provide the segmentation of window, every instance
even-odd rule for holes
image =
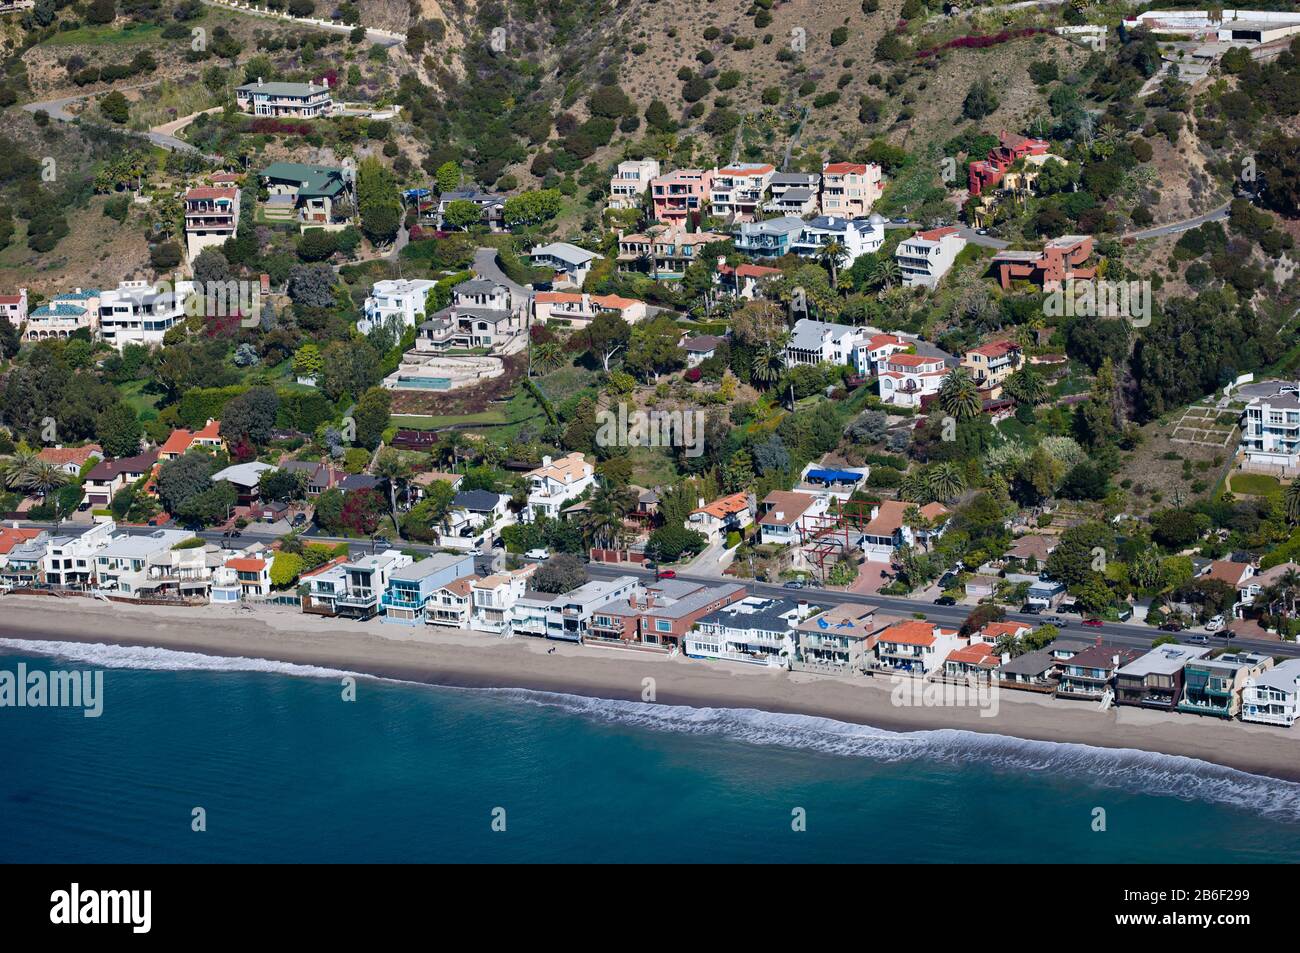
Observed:
[[[655,619],[655,630],[659,632],[671,632],[671,621],[660,619]]]

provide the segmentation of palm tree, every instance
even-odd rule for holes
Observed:
[[[785,352],[785,337],[766,341],[754,356],[752,368],[753,379],[766,387],[772,387],[780,380],[786,369]],[[793,388],[791,384],[791,408],[793,411]]]
[[[71,478],[69,473],[54,463],[35,459],[28,468],[26,480],[28,490],[44,499],[52,491],[67,484]]]
[[[903,514],[903,525],[911,529],[928,554],[929,536],[922,536],[923,532],[931,528],[930,520],[921,512],[920,506],[913,504],[907,507]]]
[[[837,240],[832,240],[822,247],[818,259],[829,268],[832,288],[838,288],[838,270],[841,263],[847,257],[848,252],[844,244]]]
[[[1004,392],[1018,403],[1034,406],[1041,403],[1047,398],[1047,389],[1041,377],[1027,367],[1023,367],[1008,377],[1004,385]]]
[[[935,465],[928,471],[925,478],[927,487],[934,499],[948,501],[960,494],[965,488],[965,478],[960,468],[954,462],[943,462]]]
[[[619,487],[603,481],[591,496],[582,523],[584,534],[593,546],[600,548],[616,548],[625,531],[624,521],[635,505],[636,497],[628,487]]]
[[[34,453],[20,450],[10,457],[0,462],[0,479],[7,489],[26,491],[28,475],[37,459]]]
[[[901,270],[896,260],[890,256],[877,260],[872,266],[868,276],[868,282],[871,287],[885,289],[890,287],[901,279]]]
[[[1300,523],[1300,479],[1295,479],[1287,486],[1284,496],[1284,501],[1286,517],[1289,523],[1294,524]]]
[[[553,340],[540,342],[534,349],[536,363],[543,372],[556,369],[563,363],[564,355],[563,345],[559,341]]]
[[[462,434],[455,430],[450,430],[444,434],[438,446],[438,452],[441,459],[445,460],[450,459],[453,472],[458,464],[461,453],[466,450],[466,441]]]
[[[384,481],[387,487],[392,519],[399,538],[403,538],[403,531],[397,510],[397,493],[399,486],[404,488],[412,473],[412,468],[409,462],[400,452],[387,448],[377,457],[374,475]]]
[[[959,420],[972,418],[978,416],[983,408],[977,385],[967,369],[957,366],[945,376],[937,396],[937,404],[944,413]]]
[[[904,474],[899,486],[899,498],[905,501],[924,504],[932,501],[933,499],[928,483],[924,475],[918,471]]]

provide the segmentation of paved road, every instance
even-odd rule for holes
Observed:
[[[107,128],[114,128],[125,134],[143,138],[169,151],[200,152],[196,147],[172,135],[154,131],[141,132],[96,122],[84,114],[78,116],[68,112],[66,108],[72,104],[102,95],[102,91],[76,95],[47,101],[28,103],[21,108],[32,113],[43,110],[54,120],[64,122],[71,122],[78,119],[87,124],[101,125]],[[156,82],[113,88],[118,91],[142,89],[154,86]],[[201,153],[205,159],[214,162],[222,162],[222,157],[218,155]]]
[[[506,285],[510,289],[513,296],[521,300],[527,300],[528,296],[527,290],[510,279],[499,266],[496,255],[496,249],[489,247],[481,247],[476,250],[472,267],[474,272],[483,278]]]
[[[814,588],[791,590],[779,585],[733,580],[745,584],[753,595],[806,599],[823,607],[849,602],[868,603],[900,617],[922,612],[928,620],[957,627],[972,612],[969,606],[937,606],[927,601],[880,595],[864,596],[856,593]],[[1100,628],[1084,628],[1077,617],[1068,616],[1065,634],[1072,637],[1094,639],[1101,635],[1106,641],[1126,647],[1149,649],[1154,639],[1165,634],[1143,624],[1106,623]],[[1237,649],[1256,651],[1278,657],[1300,657],[1300,644],[1238,638],[1227,640],[1211,636],[1211,646],[1230,646]],[[607,579],[622,575],[635,575],[649,579],[654,573],[638,567],[592,563],[587,566],[589,578]],[[324,543],[349,542],[353,555],[367,554],[373,549],[371,542],[327,536],[312,528],[304,535],[313,541]],[[279,538],[278,534],[259,531],[256,526],[244,529],[238,539],[228,540],[231,546],[246,546],[255,542],[270,544]],[[437,547],[402,541],[378,544],[379,549],[390,544],[422,555],[439,551]],[[680,571],[676,578],[714,586],[721,581],[716,577]],[[1043,617],[1008,611],[1006,618],[1033,626],[1042,625]],[[476,572],[485,576],[492,571],[492,556],[476,557]],[[222,542],[225,537],[221,531],[202,531],[199,535],[212,542]],[[80,535],[88,527],[64,525],[58,532],[65,535]],[[123,531],[133,535],[144,535],[154,531],[141,527],[124,527]],[[49,529],[49,524],[25,523],[20,525]]]
[[[974,229],[967,226],[958,225],[958,234],[972,244],[997,250],[1003,249],[1009,246],[1010,242],[988,235],[981,235]],[[885,229],[910,228],[919,228],[919,223],[909,221],[905,222],[888,221],[885,225]]]
[[[1230,202],[1224,204],[1202,215],[1176,222],[1122,235],[1121,239],[1133,239],[1137,240],[1160,237],[1165,235],[1174,234],[1189,230],[1208,222],[1227,219],[1229,215]]]

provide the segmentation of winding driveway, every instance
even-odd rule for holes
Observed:
[[[174,121],[144,132],[126,129],[119,130],[125,134],[140,137],[166,150],[199,153],[207,160],[220,163],[224,159],[219,155],[202,153],[194,146],[167,132],[158,131],[173,127],[176,132],[195,117],[190,116],[184,121]],[[67,106],[102,95],[105,92],[90,92],[56,99],[25,104],[22,108],[32,114],[43,110],[54,120],[62,122],[73,122],[78,120],[89,125],[98,125],[114,129],[106,123],[96,123],[83,115],[79,116],[67,111]],[[143,89],[158,85],[154,82],[118,87],[114,87],[116,91]]]

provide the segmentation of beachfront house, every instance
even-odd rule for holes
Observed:
[[[1242,710],[1244,689],[1247,683],[1267,673],[1273,666],[1273,657],[1256,653],[1230,652],[1213,658],[1203,657],[1188,661],[1183,670],[1183,690],[1177,709],[1182,712],[1207,715],[1233,720]]]
[[[324,567],[312,574],[304,574],[306,589],[303,600],[303,611],[308,613],[366,620],[377,614],[381,608],[381,598],[386,591],[392,574],[412,564],[413,557],[394,548],[386,551]]]
[[[555,461],[548,455],[543,457],[542,466],[525,474],[525,478],[529,484],[528,506],[521,516],[526,522],[541,516],[558,518],[565,504],[576,499],[594,485],[594,467],[581,452],[573,452]]]
[[[711,613],[699,619],[685,640],[684,651],[691,658],[729,660],[780,667],[796,654],[795,627],[811,610],[808,604],[787,599],[749,596],[716,612]]]
[[[875,647],[879,631],[884,627],[878,619],[876,606],[854,603],[842,603],[803,620],[794,628],[795,654],[791,669],[799,671],[810,671],[825,674],[852,674],[864,671]]]
[[[1241,718],[1245,722],[1291,727],[1300,716],[1300,659],[1286,659],[1267,671],[1248,677],[1243,684]]]
[[[138,589],[153,589],[147,583],[151,558],[170,552],[175,545],[196,538],[191,531],[158,529],[146,535],[119,535],[95,552],[95,575],[98,588],[120,595],[135,597],[139,595]]]
[[[383,611],[382,622],[414,626],[422,623],[460,625],[460,620],[468,621],[469,583],[462,587],[463,592],[443,592],[444,587],[474,574],[473,556],[456,554],[435,554],[387,572],[386,585],[381,598]],[[450,611],[458,608],[463,611]]]
[[[507,570],[473,580],[471,584],[472,613],[471,618],[472,629],[499,634],[509,631],[512,611],[517,601],[525,595],[527,581],[537,569],[537,563],[532,563],[515,570]]]
[[[1183,695],[1185,666],[1193,660],[1201,658],[1209,653],[1209,647],[1165,644],[1154,648],[1138,658],[1118,669],[1115,684],[1115,704],[1167,711],[1173,710],[1180,702]]]
[[[956,630],[944,628],[934,623],[923,621],[910,620],[894,623],[880,632],[876,640],[873,667],[878,670],[913,676],[927,676],[941,668],[952,651],[962,646]]]
[[[1060,667],[1059,680],[1055,694],[1059,698],[1092,701],[1100,701],[1111,695],[1117,671],[1122,667],[1136,660],[1144,654],[1141,650],[1121,647],[1104,643],[1099,638],[1096,644],[1072,656]]]
[[[581,642],[589,631],[593,617],[599,608],[607,603],[625,600],[634,593],[640,592],[640,581],[636,576],[624,575],[611,579],[593,580],[567,593],[559,594],[528,592],[517,600],[512,612],[510,626],[512,634],[575,642]]]

